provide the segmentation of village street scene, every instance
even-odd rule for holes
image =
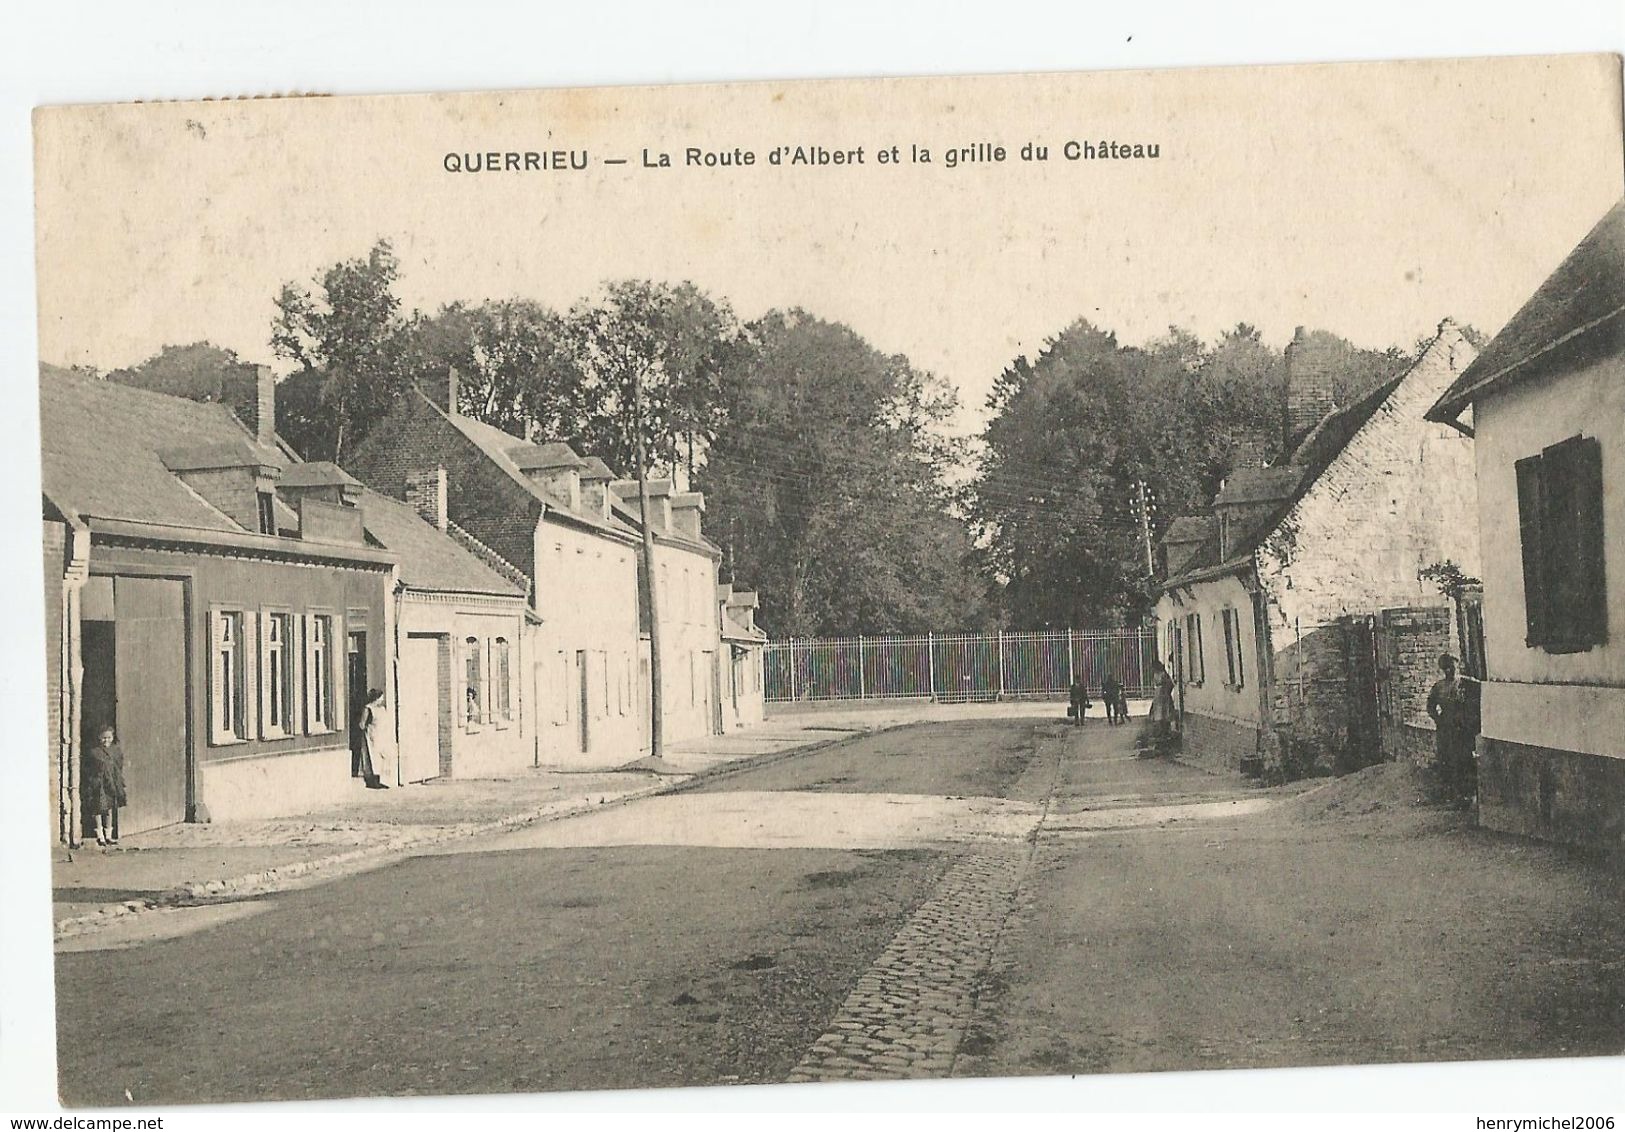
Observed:
[[[1098,287],[1000,361],[977,394],[814,298],[757,304],[681,273],[605,273],[567,298],[483,285],[386,220],[254,280],[240,320],[217,293],[121,357],[70,347],[44,289],[39,387],[48,730],[39,802],[50,845],[60,1098],[75,1107],[1603,1057],[1625,1048],[1625,210],[1616,173],[1584,218],[1510,281],[1503,314],[1473,293],[1393,303],[1395,333],[1356,335],[1293,287],[1219,330],[1177,308],[1128,333]],[[222,138],[273,108],[232,106],[206,125]],[[162,146],[191,142],[178,106]]]

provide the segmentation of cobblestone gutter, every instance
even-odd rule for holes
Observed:
[[[1063,740],[1054,737],[1044,743],[1023,780],[1037,776],[1042,785],[1043,811],[1024,845],[976,850],[957,861],[855,986],[830,1024],[787,1077],[787,1081],[878,1080],[948,1076],[975,1013],[978,993],[1005,925],[1015,905],[1055,791]]]

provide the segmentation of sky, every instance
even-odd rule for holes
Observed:
[[[1448,315],[1493,333],[1622,192],[1618,60],[1609,56],[850,82],[728,84],[492,94],[187,102],[49,109],[35,115],[40,358],[61,364],[131,365],[167,344],[208,340],[265,363],[277,289],[389,238],[401,259],[400,295],[408,308],[522,295],[561,309],[618,276],[693,281],[749,317],[791,305],[850,325],[882,351],[904,353],[960,390],[962,431],[975,430],[998,372],[1081,316],[1141,343],[1178,324],[1207,339],[1244,320],[1281,346],[1299,324],[1329,328],[1363,346],[1410,345]],[[446,154],[555,151],[586,155],[586,171],[447,172]],[[862,165],[771,166],[774,146],[864,147]],[[1156,160],[1065,160],[1067,140],[1157,145]],[[752,166],[686,167],[687,147],[755,154]],[[945,165],[945,150],[1003,145],[1007,158]],[[1021,160],[1026,142],[1049,145],[1048,162]],[[671,155],[674,168],[644,168],[644,153]],[[915,144],[932,150],[931,165],[908,160]],[[878,152],[895,144],[902,162],[881,165]]]

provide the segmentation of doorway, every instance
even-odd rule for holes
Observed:
[[[99,587],[108,608],[94,611],[112,615],[106,619],[81,621],[81,646],[86,666],[81,687],[86,744],[96,742],[92,729],[111,723],[125,756],[126,805],[117,813],[116,833],[126,835],[186,821],[189,803],[189,759],[187,721],[188,681],[184,583],[173,579],[118,576]]]
[[[398,699],[400,778],[401,782],[418,782],[453,773],[452,756],[448,741],[451,733],[450,640],[440,635],[410,634],[405,639],[401,655]]]
[[[352,778],[360,774],[361,735],[360,720],[369,690],[367,666],[366,632],[350,632],[348,636],[346,663],[346,682],[350,743],[352,754]],[[374,773],[381,769],[374,765]]]

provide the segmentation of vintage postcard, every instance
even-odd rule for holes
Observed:
[[[1613,1056],[1625,1049],[1625,271],[1620,58],[1572,56],[1344,65],[43,107],[35,117],[46,702],[39,833],[51,837],[60,1098],[72,1107]]]

